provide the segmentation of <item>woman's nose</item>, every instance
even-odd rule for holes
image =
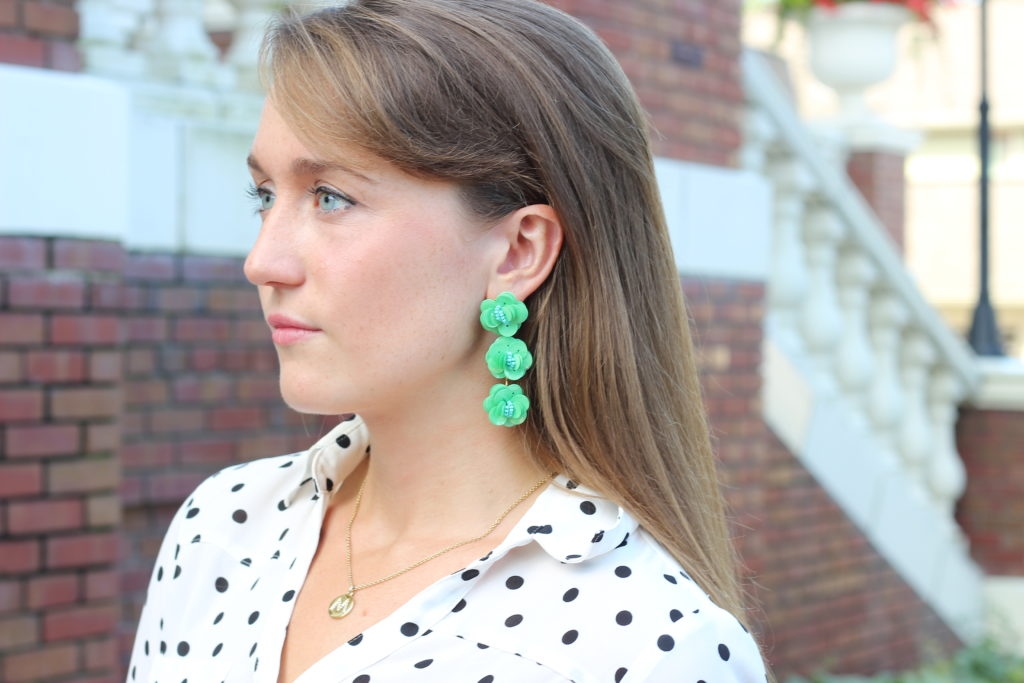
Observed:
[[[297,235],[287,229],[288,222],[280,208],[276,206],[264,215],[261,227],[255,243],[246,258],[244,264],[244,274],[253,285],[262,286],[293,287],[301,284],[304,278],[304,270]]]

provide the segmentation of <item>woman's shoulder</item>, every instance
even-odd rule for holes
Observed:
[[[619,506],[584,492],[560,490],[546,497],[526,518],[516,548],[493,564],[477,596],[467,596],[463,612],[483,639],[559,672],[565,679],[624,681],[698,680],[755,683],[764,681],[764,669],[756,643],[741,623],[728,611],[716,605],[679,562]]]

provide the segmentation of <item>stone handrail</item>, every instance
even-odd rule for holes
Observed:
[[[769,325],[779,344],[790,354],[804,359],[817,397],[842,401],[862,428],[873,433],[879,445],[879,457],[889,458],[888,466],[901,468],[916,489],[952,522],[953,505],[964,489],[965,473],[953,439],[957,405],[979,383],[977,361],[965,344],[954,335],[920,294],[880,222],[845,173],[843,142],[839,134],[812,133],[795,111],[788,92],[765,57],[749,51],[743,55],[744,84],[749,104],[745,125],[746,145],[742,162],[745,168],[765,174],[775,189],[773,262],[769,295]]]

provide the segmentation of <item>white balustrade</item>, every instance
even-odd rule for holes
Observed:
[[[229,98],[237,92],[244,98],[258,91],[257,58],[259,42],[273,14],[290,3],[285,0],[220,0],[128,0],[81,0],[78,7],[81,24],[80,44],[87,72],[140,84],[149,87],[164,85],[180,88],[179,96],[189,97],[188,93],[204,91]],[[217,22],[216,30],[227,29],[232,41],[225,55],[221,55],[204,24],[204,8]]]
[[[743,57],[744,84],[750,106],[743,124],[749,143],[739,157],[745,169],[763,172],[774,187],[774,251],[770,273],[765,351],[764,415],[769,425],[893,565],[960,635],[971,638],[980,598],[980,575],[952,514],[955,502],[965,488],[965,471],[955,446],[956,404],[979,383],[979,363],[960,338],[955,336],[921,295],[880,222],[847,176],[843,141],[822,127],[812,131],[796,114],[789,91],[779,82],[774,69],[753,52]]]

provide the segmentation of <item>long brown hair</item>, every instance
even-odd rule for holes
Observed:
[[[522,384],[533,405],[526,431],[541,468],[565,473],[624,506],[682,564],[715,602],[743,620],[734,560],[718,485],[681,289],[658,194],[643,110],[615,59],[590,30],[568,15],[533,0],[356,0],[343,6],[282,18],[269,32],[261,53],[265,77],[275,104],[299,135],[329,155],[333,143],[357,144],[408,172],[458,183],[470,207],[483,217],[496,218],[530,203],[550,203],[564,227],[564,247],[551,276],[529,299],[531,314],[522,333],[537,362]]]

